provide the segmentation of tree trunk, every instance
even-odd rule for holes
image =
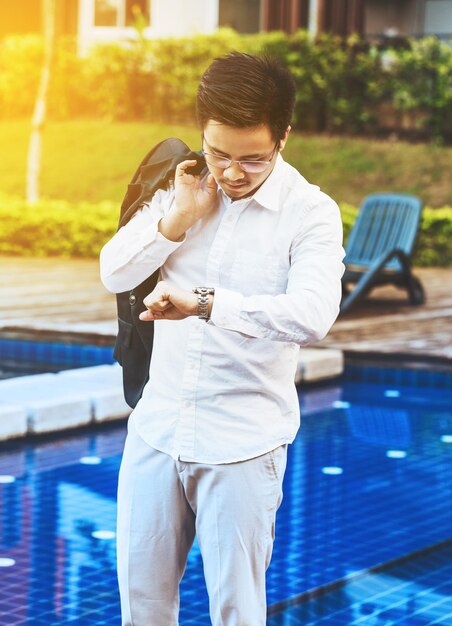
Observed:
[[[46,108],[48,87],[51,74],[55,35],[55,24],[56,0],[42,0],[42,17],[44,40],[44,55],[40,81],[33,114],[27,166],[26,194],[26,198],[29,203],[36,203],[39,199],[39,182],[41,166],[42,140],[42,133],[46,116]]]

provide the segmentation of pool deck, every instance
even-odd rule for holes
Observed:
[[[423,268],[414,271],[426,288],[427,300],[425,305],[414,307],[409,305],[404,293],[392,288],[379,288],[369,299],[338,319],[327,337],[315,347],[301,349],[296,378],[297,383],[323,380],[341,375],[345,356],[364,359],[387,358],[420,363],[436,363],[439,368],[452,366],[452,270],[440,268]],[[97,260],[37,259],[3,257],[0,267],[0,339],[38,339],[48,341],[112,345],[117,330],[115,297],[106,291],[99,280]],[[120,366],[115,364],[0,380],[0,440],[74,428],[83,425],[126,417],[131,412],[123,398]]]
[[[106,291],[99,279],[97,260],[46,259],[2,257],[0,269],[0,333],[35,331],[93,336],[110,341],[116,333],[116,312],[115,297]],[[409,306],[404,292],[391,287],[376,288],[368,299],[337,320],[329,334],[317,347],[343,350],[346,354],[365,355],[398,355],[416,359],[437,359],[452,362],[452,268],[415,268],[415,273],[422,281],[428,297],[423,306]]]

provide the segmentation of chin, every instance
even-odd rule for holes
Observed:
[[[238,199],[243,198],[249,195],[250,195],[250,191],[242,190],[244,191],[237,191],[239,190],[228,193],[229,196],[234,199]]]
[[[247,183],[235,186],[227,183],[223,183],[223,187],[229,197],[236,199],[243,197],[250,194],[252,190],[251,189],[249,184]]]

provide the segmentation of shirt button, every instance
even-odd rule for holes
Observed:
[[[187,400],[183,402],[184,409],[185,408],[190,408],[192,403],[189,401]]]
[[[133,294],[132,293],[129,297],[129,304],[133,306],[136,302],[136,296]]]

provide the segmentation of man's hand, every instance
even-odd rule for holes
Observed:
[[[198,307],[198,302],[197,295],[190,291],[187,291],[164,281],[159,281],[155,288],[143,301],[148,310],[141,313],[139,317],[142,321],[150,321],[163,319],[172,320],[180,320],[193,315],[197,315]]]
[[[210,174],[201,181],[200,177],[187,173],[186,170],[196,164],[196,160],[187,160],[182,162],[177,166],[175,174],[175,204],[166,216],[160,220],[158,229],[168,240],[177,241],[183,237],[185,232],[199,220],[214,210],[218,203],[217,192],[218,187],[214,177]]]
[[[199,219],[211,212],[217,203],[217,185],[213,176],[209,173],[207,177],[202,182],[199,176],[195,176],[187,172],[187,169],[197,164],[196,160],[186,160],[179,164],[176,169],[175,176],[175,201],[178,212],[182,215],[187,215],[193,217],[193,224]]]

